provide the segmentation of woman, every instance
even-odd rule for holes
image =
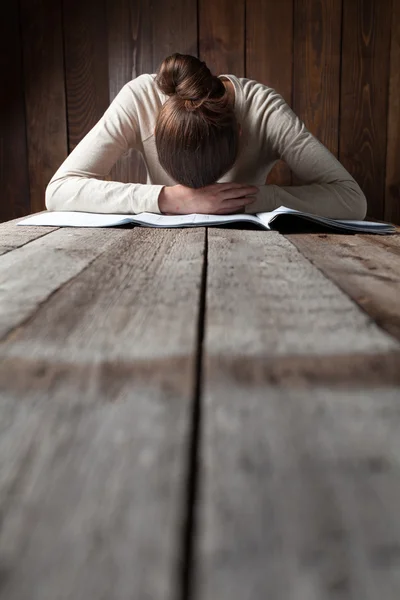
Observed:
[[[133,214],[145,211],[156,213],[179,214],[202,213],[225,214],[243,211],[252,213],[272,210],[281,205],[331,218],[348,219],[364,219],[366,212],[366,200],[357,183],[326,148],[314,138],[277,92],[255,81],[229,75],[213,76],[205,64],[193,56],[174,54],[162,63],[156,75],[141,75],[124,86],[100,120],[72,152],[54,175],[46,190],[46,205],[49,210],[72,210],[92,212]],[[143,154],[147,169],[147,184],[102,181],[119,158],[133,147]],[[264,184],[268,173],[278,159],[283,159],[304,185],[282,187]]]

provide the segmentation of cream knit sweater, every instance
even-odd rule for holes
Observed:
[[[254,203],[246,207],[246,211],[252,213],[272,210],[280,205],[332,218],[363,219],[366,213],[366,199],[356,182],[328,150],[313,136],[276,91],[255,81],[230,75],[220,75],[232,82],[235,92],[235,111],[242,128],[242,133],[238,157],[233,167],[218,181],[223,182],[233,181],[256,185],[260,187]],[[159,109],[168,98],[157,87],[154,74],[144,74],[127,83],[113,101],[101,119],[70,154],[52,178],[46,190],[46,209],[109,213],[124,213],[133,214],[145,211],[159,214],[158,197],[162,187],[177,184],[159,164],[155,143],[154,130]],[[147,169],[147,184],[102,181],[118,159],[134,147],[142,153]],[[283,187],[265,184],[266,177],[276,161],[282,158],[304,185]]]

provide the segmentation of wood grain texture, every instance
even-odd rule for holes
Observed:
[[[164,370],[162,378],[156,370],[137,372],[131,365],[47,363],[31,359],[25,361],[21,359],[3,360],[0,366],[0,406],[3,427],[0,439],[2,476],[0,486],[3,519],[0,553],[2,564],[1,600],[12,600],[74,597],[78,600],[106,597],[110,599],[149,598],[157,600],[175,597],[178,579],[177,556],[178,532],[187,429],[190,366],[182,359],[180,384]],[[171,361],[170,368],[175,374],[179,367]]]
[[[67,155],[67,135],[64,70],[63,65],[63,48],[61,2],[57,0],[20,0],[24,77],[29,168],[31,207],[30,212],[36,212],[45,208],[45,189],[50,179]]]
[[[0,253],[2,254],[25,245],[34,240],[49,234],[58,229],[53,227],[25,226],[17,226],[17,223],[22,220],[19,218],[0,225]]]
[[[136,71],[139,30],[139,3],[133,3],[128,0],[107,0],[108,52],[109,92],[111,102],[126,83],[139,75]],[[133,182],[146,183],[147,175],[146,168],[141,153],[132,148],[127,155],[120,158],[112,170],[111,175],[111,180],[120,181],[126,183]]]
[[[366,195],[368,203],[368,215],[380,219],[384,218],[384,203],[387,136],[387,118],[391,17],[392,0],[356,0],[343,3],[342,75],[341,86],[340,158],[342,163],[358,182]]]
[[[197,0],[182,0],[176,1],[153,0],[150,6],[146,0],[141,0],[140,5],[140,26],[137,50],[137,63],[136,67],[138,74],[145,73],[155,73],[162,61],[168,56],[176,52],[186,54],[197,55],[198,42],[197,37]]]
[[[397,564],[384,559],[384,547],[395,556],[400,534],[395,507],[400,496],[399,453],[394,451],[396,426],[389,415],[399,416],[397,402],[399,390],[400,344],[380,330],[365,313],[279,234],[260,232],[209,230],[203,394],[199,515],[196,576],[199,600],[255,598],[332,598],[335,593],[342,598],[375,598],[372,590],[383,589],[390,600],[396,599]],[[375,419],[380,425],[371,439]]]
[[[30,211],[30,201],[26,130],[25,108],[22,69],[22,53],[18,4],[14,3],[7,3],[5,8],[2,8],[2,16],[0,20],[0,65],[3,81],[0,90],[0,187],[1,191],[0,208],[0,221],[6,221],[12,218],[27,215]]]
[[[294,110],[305,123],[307,127],[336,157],[338,153],[339,123],[339,102],[341,19],[342,4],[341,0],[294,0],[294,59],[293,102]]]
[[[388,141],[387,150],[386,179],[385,210],[384,215],[385,220],[400,224],[400,168],[399,164],[400,148],[400,0],[393,0],[393,6],[391,36],[391,51],[389,97],[387,137]]]
[[[14,334],[0,351],[0,409],[5,430],[0,440],[0,457],[6,457],[0,484],[3,512],[0,552],[6,584],[0,590],[0,599],[17,600],[28,595],[34,600],[61,596],[81,600],[103,596],[114,599],[149,598],[156,600],[179,597],[180,572],[185,559],[181,545],[184,527],[188,453],[197,348],[197,327],[204,246],[204,230],[166,231],[139,229],[108,234],[121,234],[111,247],[67,285],[56,291],[31,320]],[[100,244],[87,242],[88,250]]]
[[[199,48],[200,58],[205,61],[213,73],[217,75],[224,74],[232,74],[242,78],[245,74],[245,0],[239,0],[233,3],[228,0],[199,0]]]
[[[15,353],[30,356],[32,351],[37,359],[50,359],[57,354],[57,360],[78,362],[106,360],[152,360],[158,357],[171,358],[176,355],[179,336],[183,336],[187,344],[192,344],[185,337],[184,322],[180,323],[178,307],[184,304],[189,292],[185,286],[175,291],[176,283],[181,277],[199,287],[201,281],[196,277],[202,260],[204,229],[163,230],[148,228],[129,228],[118,230],[75,230],[74,234],[82,234],[76,238],[64,239],[68,232],[64,229],[45,237],[42,242],[50,248],[60,246],[59,259],[52,262],[64,271],[64,281],[74,279],[58,293],[54,293],[38,315],[24,327],[21,336],[12,335],[13,345],[7,347],[8,357]],[[87,257],[87,264],[94,262],[77,277],[82,270],[78,264],[76,275],[67,277],[68,257],[73,247],[77,256]],[[158,322],[157,338],[159,343],[154,342],[155,329],[148,324],[152,317]],[[30,245],[31,262],[39,259],[32,254],[34,244],[40,244],[38,240]],[[180,353],[190,352],[188,348],[180,344]],[[65,266],[61,264],[65,254]],[[93,285],[97,291],[97,297],[93,291]],[[73,328],[70,317],[73,313]],[[23,342],[17,344],[20,336]]]
[[[203,467],[205,471],[203,490],[204,521],[201,568],[198,575],[199,599],[283,598],[290,600],[313,598],[320,600],[363,598],[373,600],[381,595],[388,600],[397,600],[399,591],[398,566],[400,535],[397,508],[400,497],[398,430],[400,419],[398,404],[399,389],[386,384],[373,389],[364,387],[362,380],[358,381],[359,388],[335,390],[324,387],[303,389],[299,379],[296,388],[286,388],[284,379],[269,385],[253,385],[249,394],[250,381],[239,382],[232,369],[227,376],[215,374],[206,400],[203,446]]]
[[[253,79],[277,90],[291,107],[292,104],[293,54],[293,0],[284,0],[280,2],[273,0],[247,0],[246,8],[246,77]],[[281,160],[272,170],[268,176],[267,183],[281,185],[290,185],[291,181],[290,168]],[[275,51],[279,46],[279,52]]]
[[[392,348],[394,343],[390,337],[375,326],[371,319],[302,255],[293,244],[278,233],[269,232],[209,229],[209,246],[207,330],[207,352],[212,355],[257,356],[261,354],[286,355],[329,355],[348,352],[350,347],[354,352],[375,352]]]
[[[369,235],[339,236],[328,234],[318,234],[307,235],[293,234],[288,237],[304,255],[362,307],[378,325],[400,340],[400,308],[399,301],[400,279],[400,234],[389,238]]]
[[[65,52],[66,90],[68,118],[68,134],[69,150],[71,151],[99,120],[109,105],[108,74],[107,29],[106,22],[106,0],[97,1],[93,0],[70,0],[63,5]]]
[[[111,244],[116,243],[120,237],[126,237],[129,232],[98,229],[75,229],[64,228],[55,231],[30,242],[27,246],[17,248],[1,257],[0,264],[0,341],[16,327],[26,320],[59,288],[84,269]]]
[[[182,358],[179,363],[155,364],[151,370],[134,370],[131,363],[115,365],[86,365],[41,362],[33,359],[5,360],[0,364],[0,405],[3,426],[0,440],[2,475],[0,486],[3,515],[2,537],[0,541],[3,583],[0,593],[1,600],[10,600],[73,597],[79,600],[106,597],[111,599],[150,598],[156,600],[177,597],[179,566],[179,548],[188,423],[192,373],[190,362]]]

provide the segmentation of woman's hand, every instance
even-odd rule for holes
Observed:
[[[246,184],[238,183],[217,183],[202,188],[194,189],[182,185],[170,186],[166,186],[161,190],[158,201],[159,206],[161,213],[173,215],[198,213],[203,214],[231,214],[244,211],[245,206],[251,204],[255,199],[254,195],[258,192],[258,187]]]

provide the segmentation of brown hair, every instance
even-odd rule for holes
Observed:
[[[163,105],[158,116],[155,131],[155,140],[160,163],[164,169],[177,183],[194,188],[198,188],[214,183],[232,167],[237,156],[239,141],[239,129],[233,107],[221,79],[212,75],[206,64],[193,56],[176,53],[164,60],[157,71],[156,82],[163,93],[171,97]]]

